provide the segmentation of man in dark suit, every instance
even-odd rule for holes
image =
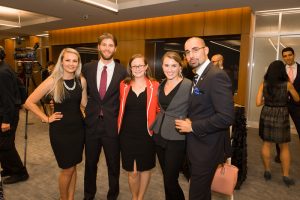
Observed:
[[[126,76],[126,71],[124,67],[118,63],[114,62],[113,57],[117,47],[117,40],[111,33],[103,33],[98,39],[98,48],[100,55],[100,61],[88,63],[83,66],[83,74],[87,80],[88,92],[88,102],[85,110],[86,116],[85,120],[86,126],[85,157],[84,198],[86,200],[94,199],[96,192],[97,162],[98,163],[102,147],[103,147],[108,168],[109,186],[109,190],[106,199],[113,200],[117,199],[119,192],[120,159],[119,140],[117,132],[117,120],[119,108],[119,84]]]
[[[187,134],[187,151],[190,163],[191,175],[189,195],[189,200],[211,200],[211,185],[217,165],[224,162],[225,151],[228,147],[229,136],[228,129],[234,120],[234,112],[233,101],[231,91],[231,81],[223,70],[217,68],[209,61],[208,56],[209,50],[203,39],[196,37],[192,37],[187,40],[185,44],[185,55],[190,66],[195,69],[196,73],[193,86],[191,93],[189,106],[188,119],[182,120],[176,120],[176,128],[181,132]]]
[[[2,170],[1,173],[1,177],[6,177],[3,181],[4,184],[11,184],[27,180],[29,177],[28,173],[22,162],[18,153],[15,146],[15,136],[18,123],[19,119],[20,97],[17,84],[17,78],[15,72],[11,68],[4,60],[5,56],[5,52],[4,48],[0,45],[0,126],[1,124],[0,133],[0,161]]]
[[[300,64],[296,62],[295,61],[295,54],[294,49],[290,47],[285,47],[287,48],[282,49],[282,57],[286,65],[286,71],[289,77],[290,81],[293,85],[298,93],[299,95],[300,93]],[[289,98],[288,107],[289,113],[295,125],[299,138],[300,140],[300,103],[294,102],[293,98]],[[275,157],[275,161],[279,163],[280,163],[280,150],[278,144],[276,144],[277,156]]]

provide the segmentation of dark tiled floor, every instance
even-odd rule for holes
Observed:
[[[48,125],[42,123],[30,113],[29,118],[27,150],[27,166],[30,176],[28,181],[11,185],[4,185],[4,191],[6,200],[55,200],[59,199],[59,195],[57,183],[59,168],[58,168],[50,146],[48,134]],[[249,129],[248,140],[248,174],[247,179],[243,184],[240,190],[235,192],[234,200],[293,200],[300,199],[300,153],[299,142],[295,134],[290,145],[293,158],[291,169],[291,174],[296,180],[296,186],[290,188],[286,188],[281,181],[281,171],[279,164],[272,163],[273,168],[272,172],[273,178],[271,182],[265,182],[262,176],[263,172],[263,168],[260,156],[260,150],[261,142],[258,137],[256,129]],[[161,172],[158,166],[153,171],[151,181],[144,200],[164,200],[163,184]],[[108,188],[107,173],[105,160],[103,154],[99,161],[97,182],[98,186],[98,190],[96,200],[102,200],[106,199],[106,193]],[[16,140],[17,147],[22,158],[24,157],[24,112],[21,111],[21,118],[19,123],[18,134]],[[120,186],[120,191],[119,200],[130,200],[131,196],[129,191],[126,172],[121,169]],[[75,200],[79,200],[83,198],[83,178],[84,162],[78,166],[78,175],[76,195]],[[185,193],[186,197],[188,196],[188,182],[180,175],[180,183]],[[212,200],[227,199],[222,196],[215,194]]]

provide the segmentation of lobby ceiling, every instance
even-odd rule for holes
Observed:
[[[298,0],[238,0],[108,0],[119,5],[119,12],[117,13],[83,3],[77,0],[1,0],[0,6],[11,8],[9,12],[5,12],[0,8],[0,21],[7,21],[18,24],[22,27],[10,27],[0,25],[0,39],[22,36],[43,34],[50,30],[54,30],[59,29],[99,24],[138,19],[186,13],[198,12],[230,8],[245,7],[249,6],[254,11],[281,9],[286,9],[296,7],[300,7],[300,1]],[[13,13],[13,9],[19,9]]]

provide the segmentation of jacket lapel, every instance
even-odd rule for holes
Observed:
[[[99,94],[99,91],[97,87],[97,74],[98,62],[96,62],[91,71],[91,77],[90,77],[92,81],[91,88],[90,88],[93,94],[98,94],[98,101],[101,101]]]
[[[203,72],[201,76],[198,81],[196,86],[198,87],[202,85],[201,84],[205,79],[209,70],[210,70],[212,66],[211,65],[213,64],[210,63]]]

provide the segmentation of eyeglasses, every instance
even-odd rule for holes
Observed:
[[[187,50],[185,51],[185,55],[188,56],[190,56],[191,52],[194,54],[199,52],[199,50],[205,48],[205,46],[201,47],[195,47],[190,50],[192,51]]]
[[[134,66],[131,66],[131,69],[136,69],[134,70],[145,67],[147,65],[138,65]]]

